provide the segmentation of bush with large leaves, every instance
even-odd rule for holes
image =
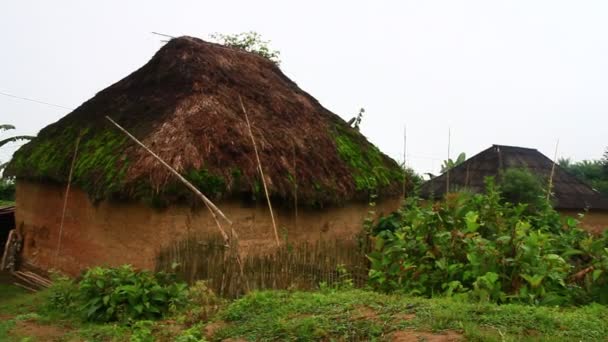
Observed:
[[[181,305],[186,302],[188,293],[187,285],[176,281],[174,275],[161,272],[157,273],[135,270],[130,264],[113,268],[105,268],[97,267],[87,270],[81,280],[76,283],[67,279],[56,281],[56,285],[51,288],[48,303],[50,310],[81,310],[85,320],[101,322],[121,321],[162,318],[173,306]]]
[[[571,218],[563,221],[548,203],[531,211],[526,210],[526,204],[512,204],[503,200],[493,180],[488,179],[486,194],[451,193],[442,201],[425,205],[419,198],[409,198],[400,211],[381,220],[375,236],[375,250],[368,256],[371,261],[370,282],[375,288],[386,291],[398,291],[426,296],[445,295],[500,302],[524,302],[534,304],[576,304],[594,301],[608,304],[608,233],[601,237],[594,237],[577,227],[577,221]]]

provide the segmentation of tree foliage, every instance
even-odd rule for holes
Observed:
[[[500,176],[499,183],[503,200],[515,204],[526,204],[527,211],[533,211],[543,207],[546,201],[546,184],[543,184],[537,176],[526,169],[516,168],[512,168],[504,171]]]
[[[568,158],[559,158],[558,165],[582,181],[585,182],[601,193],[605,196],[608,196],[608,149],[601,160],[585,160],[578,162],[573,162]]]
[[[274,62],[276,65],[280,65],[280,58],[279,60],[280,52],[277,50],[271,49],[269,45],[270,41],[263,40],[261,35],[258,32],[250,31],[236,34],[229,34],[215,33],[211,35],[212,39],[223,45],[244,50],[248,52],[255,53]]]
[[[132,320],[151,319],[157,319],[161,318],[178,305],[182,305],[186,303],[188,293],[186,284],[177,281],[175,275],[161,272],[139,271],[127,264],[119,267],[111,268],[95,267],[87,270],[78,282],[67,279],[56,280],[49,291],[48,306],[50,310],[61,311],[68,311],[81,314],[85,320],[100,322],[120,321],[125,322]]]
[[[15,185],[14,180],[0,177],[0,202],[10,202],[14,201],[15,197]],[[9,143],[14,142],[21,140],[30,140],[34,138],[33,136],[22,135],[1,139],[0,140],[0,148],[1,148]],[[15,126],[8,124],[0,124],[0,132],[4,131],[13,130],[15,129]],[[0,175],[8,163],[0,161]]]
[[[592,236],[578,227],[575,219],[569,218],[563,221],[548,203],[531,212],[526,210],[527,204],[514,204],[504,200],[493,180],[489,178],[485,194],[454,193],[437,203],[423,204],[418,198],[409,198],[401,210],[380,220],[381,228],[376,230],[375,250],[368,256],[371,262],[370,282],[376,289],[428,296],[445,295],[484,301],[558,305],[594,302],[608,303],[608,231],[601,237]]]
[[[451,158],[448,159],[443,161],[443,163],[441,167],[441,173],[444,173],[453,168],[463,163],[466,159],[466,154],[463,152],[458,155],[458,156],[456,160],[452,160]]]
[[[34,138],[33,136],[23,135],[19,135],[21,136],[16,136],[5,138],[0,140],[0,148],[1,148],[9,143],[18,141],[23,140],[30,140]],[[4,131],[13,130],[15,129],[15,126],[8,124],[0,124],[0,132]],[[2,163],[0,160],[0,171],[1,171],[6,167],[7,163]]]
[[[19,135],[21,136],[15,136],[7,138],[0,140],[0,148],[9,143],[14,142],[21,140],[30,140],[34,138],[33,136],[23,135]],[[8,124],[0,124],[0,132],[4,131],[13,130],[15,129],[15,126]]]

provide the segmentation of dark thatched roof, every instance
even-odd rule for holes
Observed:
[[[108,115],[136,136],[210,196],[254,198],[260,194],[261,185],[254,153],[239,99],[240,95],[249,114],[258,144],[270,192],[277,199],[291,199],[295,193],[294,179],[297,180],[297,194],[302,204],[315,205],[338,203],[357,198],[366,199],[371,190],[382,196],[398,194],[401,172],[397,163],[382,153],[339,117],[323,107],[311,96],[286,77],[276,65],[263,57],[189,37],[180,37],[170,41],[156,53],[148,63],[127,77],[105,89],[57,122],[43,129],[36,138],[16,152],[5,173],[18,178],[66,183],[76,139],[82,133],[82,139],[74,173],[74,183],[97,200],[111,198],[160,200],[164,203],[193,199],[162,166],[143,150],[127,139],[103,118]]]
[[[520,168],[527,169],[547,183],[553,166],[553,161],[535,149],[508,146],[494,145],[489,148],[470,158],[463,163],[450,170],[449,177],[450,191],[456,191],[464,189],[475,192],[481,192],[485,190],[484,179],[490,176],[497,178],[502,170],[513,168]],[[598,192],[563,169],[556,164],[553,182],[553,190],[556,209],[572,209],[576,210],[583,209],[608,210],[608,199],[602,197]],[[421,196],[425,198],[440,198],[446,193],[447,174],[445,173],[424,183],[421,188]]]

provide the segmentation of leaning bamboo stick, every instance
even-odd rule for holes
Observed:
[[[243,266],[239,252],[239,242],[238,235],[234,229],[232,223],[216,205],[212,202],[201,192],[178,172],[155,153],[108,116],[105,117],[108,120],[121,131],[136,143],[149,153],[172,173],[185,185],[201,199],[209,211],[225,243],[226,247],[235,247],[230,249],[234,254],[238,265],[240,269],[240,276],[244,281],[247,292],[249,289],[247,280],[244,275]],[[223,228],[217,216],[218,214],[229,224],[231,231],[230,238]]]
[[[407,197],[406,196],[407,175],[406,151],[407,144],[407,134],[406,127],[404,124],[403,141],[403,185],[402,183],[403,189],[403,198]]]
[[[293,163],[293,167],[294,191],[294,210],[295,228],[297,231],[298,227],[298,187],[297,172],[296,151],[295,144],[292,140]]]
[[[14,236],[16,234],[17,234],[15,229],[13,229],[9,231],[8,237],[6,241],[6,243],[4,247],[4,250],[0,265],[0,271],[4,271],[7,267],[8,262],[9,252],[11,248],[11,244],[13,244]]]
[[[50,286],[48,285],[40,282],[35,279],[13,271],[12,275],[22,281],[28,284],[28,285],[40,288],[47,288]]]
[[[555,151],[552,168],[550,174],[548,187],[546,199],[548,203],[549,202],[553,185],[553,181],[556,163],[558,147],[559,145],[559,139],[558,139],[556,144]]]
[[[254,150],[256,157],[258,168],[263,185],[270,213],[272,223],[274,231],[275,239],[277,246],[280,246],[278,231],[275,220],[271,203],[267,186],[264,175],[263,170],[258,151],[254,136],[252,130],[248,115],[243,103],[242,99],[239,94],[239,99],[242,110],[245,116],[246,121]]]
[[[62,238],[65,219],[67,209],[68,201],[74,169],[77,157],[80,141],[82,137],[82,130],[76,140],[75,147],[73,157],[70,168],[64,199],[62,214],[60,224],[58,240],[54,258],[53,261],[53,265],[56,266],[57,259],[61,248]]]
[[[52,281],[39,275],[32,272],[27,271],[25,272],[18,271],[16,272],[21,273],[38,281],[49,286],[53,285],[52,284]]]
[[[31,292],[37,292],[37,290],[30,287],[24,285],[17,282],[14,282],[14,285],[22,288],[27,290]]]
[[[177,171],[141,142],[108,116],[105,118],[110,121],[116,127],[149,153],[172,173],[185,185],[199,197],[207,207],[216,223],[217,227],[226,243],[230,240],[226,232],[221,225],[218,219],[217,214],[230,224],[232,223],[209,199]]]
[[[449,193],[450,189],[450,157],[451,137],[451,128],[449,128],[448,135],[448,139],[447,156],[447,160],[446,165],[447,169],[446,174],[446,195]]]

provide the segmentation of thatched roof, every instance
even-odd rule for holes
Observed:
[[[535,149],[500,145],[495,145],[483,151],[450,170],[449,175],[449,181],[450,191],[456,191],[465,189],[474,192],[483,192],[485,188],[484,179],[490,176],[498,179],[501,171],[512,168],[526,169],[548,183],[553,165],[553,161]],[[608,199],[602,197],[599,192],[566,171],[558,165],[555,165],[552,193],[554,194],[555,208],[560,209],[587,209],[608,210]],[[419,191],[423,198],[440,198],[445,194],[447,187],[447,174],[445,173],[424,183]]]
[[[255,156],[239,100],[241,95],[252,124],[270,191],[275,198],[286,199],[295,196],[294,178],[297,182],[297,194],[301,203],[312,205],[341,202],[357,198],[367,199],[370,191],[377,192],[380,196],[398,194],[401,171],[397,163],[382,153],[339,117],[323,107],[282,73],[271,61],[257,55],[188,37],[180,37],[170,41],[156,53],[148,63],[127,77],[105,89],[57,122],[43,129],[36,138],[16,152],[6,172],[18,178],[66,183],[77,137],[83,133],[73,178],[74,184],[85,190],[95,199],[117,198],[162,200],[171,202],[189,198],[189,194],[158,162],[115,129],[104,117],[108,115],[136,136],[211,197],[259,197],[261,187]]]

